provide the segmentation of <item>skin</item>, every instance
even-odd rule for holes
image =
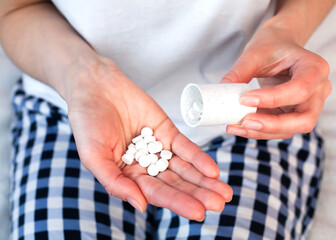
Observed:
[[[14,1],[1,1],[0,38],[1,43],[8,55],[23,71],[51,86],[64,98],[67,103],[69,112],[68,116],[72,128],[81,162],[89,171],[93,173],[109,194],[127,201],[140,211],[144,212],[147,203],[162,207],[167,208],[186,218],[199,221],[203,220],[205,216],[205,210],[222,211],[226,202],[230,201],[232,197],[232,189],[226,184],[219,180],[219,169],[215,162],[196,145],[180,133],[165,113],[153,99],[123,74],[119,70],[112,60],[101,57],[74,31],[68,23],[49,2]],[[175,155],[169,162],[169,169],[155,177],[149,176],[144,168],[135,163],[131,165],[126,165],[121,161],[121,157],[133,137],[139,134],[141,129],[147,125],[154,130],[155,137],[163,143],[165,149],[171,149]]]
[[[184,217],[200,221],[204,219],[205,210],[222,211],[226,202],[232,198],[232,189],[226,184],[218,180],[219,170],[215,162],[196,145],[180,133],[168,117],[155,101],[121,72],[112,60],[101,57],[76,33],[50,2],[29,0],[0,0],[0,42],[7,54],[24,72],[54,88],[66,100],[69,111],[69,119],[73,132],[81,161],[86,168],[94,174],[109,194],[127,201],[140,211],[144,211],[147,203],[167,208]],[[291,118],[299,117],[305,113],[309,116],[319,115],[324,101],[330,90],[330,84],[327,80],[328,70],[327,63],[318,56],[303,49],[296,41],[303,41],[312,33],[295,36],[293,29],[282,29],[281,18],[285,24],[295,8],[305,5],[305,1],[284,1],[279,4],[277,14],[258,31],[248,45],[241,57],[222,81],[231,82],[249,82],[253,76],[277,77],[280,73],[291,77],[287,82],[272,89],[265,89],[246,93],[259,98],[258,108],[268,108],[268,114],[247,115],[242,125],[228,127],[229,134],[233,129],[246,130],[245,137],[268,138],[289,137],[295,129],[295,120],[287,131],[284,127],[274,128],[273,120],[279,118],[277,107],[295,104],[303,111]],[[132,137],[137,136],[144,125],[154,129],[155,136],[161,141],[166,149],[171,149],[175,155],[170,161],[169,169],[155,177],[148,176],[138,164],[126,165],[122,163],[121,157]],[[309,8],[308,13],[303,7],[302,16],[311,12],[317,12],[311,18],[310,27],[303,29],[311,32],[317,27],[334,3],[330,0],[325,0],[324,8]],[[262,129],[257,131],[248,129],[245,121],[254,119],[263,123]],[[294,91],[298,96],[295,101],[287,101],[288,96]],[[300,88],[307,85],[306,90],[299,94],[290,88]],[[304,71],[320,71],[320,66],[323,72],[314,72],[313,77],[305,78],[308,74]],[[278,119],[278,124],[285,126],[281,121],[288,121],[286,113],[283,120]],[[312,104],[304,104],[305,100],[311,101]],[[316,0],[308,2],[318,4]]]
[[[331,8],[335,4],[335,0],[320,2],[315,0],[307,1],[296,0],[298,1],[278,1],[276,15],[265,23],[255,34],[248,44],[240,57],[228,73],[223,77],[222,82],[241,83],[249,83],[253,77],[259,78],[262,89],[250,91],[240,99],[241,104],[249,106],[258,107],[257,113],[246,115],[241,124],[227,126],[228,133],[249,138],[260,139],[283,139],[292,137],[295,133],[308,133],[314,128],[321,112],[325,101],[331,91],[331,84],[328,79],[329,71],[329,65],[323,58],[303,48],[304,45]]]

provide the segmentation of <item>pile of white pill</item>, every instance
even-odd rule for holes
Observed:
[[[190,119],[193,120],[200,120],[201,117],[203,112],[203,107],[202,103],[198,102],[194,102],[192,106],[189,110],[187,114]]]
[[[139,165],[145,168],[147,167],[147,173],[152,176],[156,176],[159,172],[163,172],[167,169],[169,164],[168,162],[172,157],[173,153],[168,150],[163,150],[163,146],[161,142],[156,140],[155,136],[153,136],[153,130],[148,127],[144,127],[141,131],[140,135],[132,139],[132,143],[128,147],[127,151],[122,157],[122,161],[129,165],[132,164],[134,159],[139,163]]]

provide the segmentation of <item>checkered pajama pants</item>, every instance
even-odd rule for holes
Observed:
[[[269,141],[248,139],[232,136],[225,139],[220,136],[209,143],[205,150],[218,164],[221,171],[221,180],[228,183],[233,189],[234,196],[231,202],[227,204],[223,212],[219,213],[208,211],[203,222],[190,221],[168,210],[149,205],[145,213],[140,213],[127,203],[108,195],[93,175],[82,166],[78,156],[75,143],[66,114],[58,108],[42,99],[27,95],[19,82],[13,96],[15,113],[12,131],[13,136],[12,141],[13,146],[11,204],[12,208],[12,239],[49,239],[53,240],[70,239],[285,239],[300,239],[305,237],[313,216],[320,185],[323,164],[322,141],[315,131],[303,135],[299,134],[290,139]]]

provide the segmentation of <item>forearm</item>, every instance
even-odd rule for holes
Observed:
[[[316,0],[278,0],[276,9],[275,16],[266,22],[263,27],[275,29],[282,31],[288,36],[291,36],[296,43],[302,46],[307,42],[309,38],[327,15],[331,9],[335,4],[336,0],[322,0],[324,1]]]
[[[7,13],[2,10],[0,24],[0,42],[7,54],[18,67],[23,71],[35,78],[55,88],[64,99],[70,90],[67,86],[75,83],[68,80],[80,75],[79,73],[85,74],[84,70],[93,66],[97,60],[98,56],[90,46],[80,37],[63,17],[59,14],[57,10],[51,3],[43,1],[36,3],[20,6],[8,7],[9,3],[2,1],[0,4],[0,9],[8,9]]]

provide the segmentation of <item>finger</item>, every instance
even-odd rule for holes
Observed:
[[[166,170],[158,175],[157,178],[158,178],[170,186],[183,192],[191,196],[196,199],[203,204],[206,210],[210,210],[218,212],[221,212],[224,208],[225,203],[225,199],[219,194],[207,188],[203,188],[201,187],[186,181],[174,172],[170,170]]]
[[[257,54],[251,54],[248,52],[244,52],[238,59],[232,67],[229,72],[225,74],[223,78],[221,80],[222,83],[246,83],[250,82],[252,78],[256,76],[257,72],[260,68],[261,66],[260,64],[261,60],[259,55]]]
[[[256,114],[244,120],[241,126],[247,130],[251,130],[258,131],[262,133],[275,134],[284,134],[307,133],[311,131],[316,124],[317,120],[317,113],[313,114],[307,112],[304,113],[288,113],[275,116],[276,115],[270,115]]]
[[[172,150],[177,156],[190,163],[194,166],[203,174],[208,177],[213,178],[218,178],[220,174],[219,169],[215,161],[198,146],[182,134],[180,133],[175,136],[175,137],[172,143]]]
[[[329,85],[330,87],[330,81],[326,81],[321,84],[317,90],[309,100],[302,104],[297,106],[295,112],[284,113],[279,115],[259,114],[261,113],[250,114],[245,117],[242,122],[242,127],[246,129],[259,131],[264,133],[279,134],[292,133],[290,134],[299,133],[308,133],[314,128],[322,110],[324,103],[326,98],[330,92]]]
[[[88,161],[84,161],[83,164],[97,179],[102,185],[104,187],[108,194],[129,202],[130,204],[141,212],[144,212],[146,208],[147,202],[145,197],[136,183],[132,180],[124,176],[118,167],[113,160],[109,159],[100,159],[93,161],[91,159]]]
[[[185,180],[203,188],[211,189],[212,191],[216,192],[222,196],[227,202],[231,200],[233,192],[231,187],[225,183],[216,179],[208,178],[206,177],[191,164],[183,160],[178,157],[175,157],[169,161],[169,169],[176,173]]]
[[[250,130],[240,127],[240,125],[236,125],[232,126],[228,126],[227,128],[227,132],[230,134],[243,137],[245,138],[258,139],[264,139],[262,140],[271,139],[287,139],[292,137],[294,135],[292,134],[271,134],[258,131]]]
[[[193,197],[175,188],[168,185],[158,178],[147,175],[141,175],[135,179],[136,182],[146,197],[147,201],[151,204],[160,207],[167,208],[179,215],[186,218],[193,220],[202,221],[205,216],[205,209],[202,203]]]
[[[307,56],[307,60],[303,57],[296,62],[291,68],[292,76],[291,80],[272,88],[266,88],[253,90],[244,94],[240,100],[240,103],[247,106],[265,108],[274,108],[289,105],[294,105],[299,104],[308,100],[314,92],[319,84],[327,79],[329,72],[329,66],[327,62],[317,55],[315,57]]]
[[[193,164],[198,170],[208,177],[213,178],[219,178],[219,169],[217,165],[210,156],[205,153],[201,149],[201,148],[191,141],[181,133],[177,129],[169,118],[168,118],[156,127],[155,136],[158,139],[162,142],[165,149],[171,149],[173,153],[181,158],[186,161]]]

